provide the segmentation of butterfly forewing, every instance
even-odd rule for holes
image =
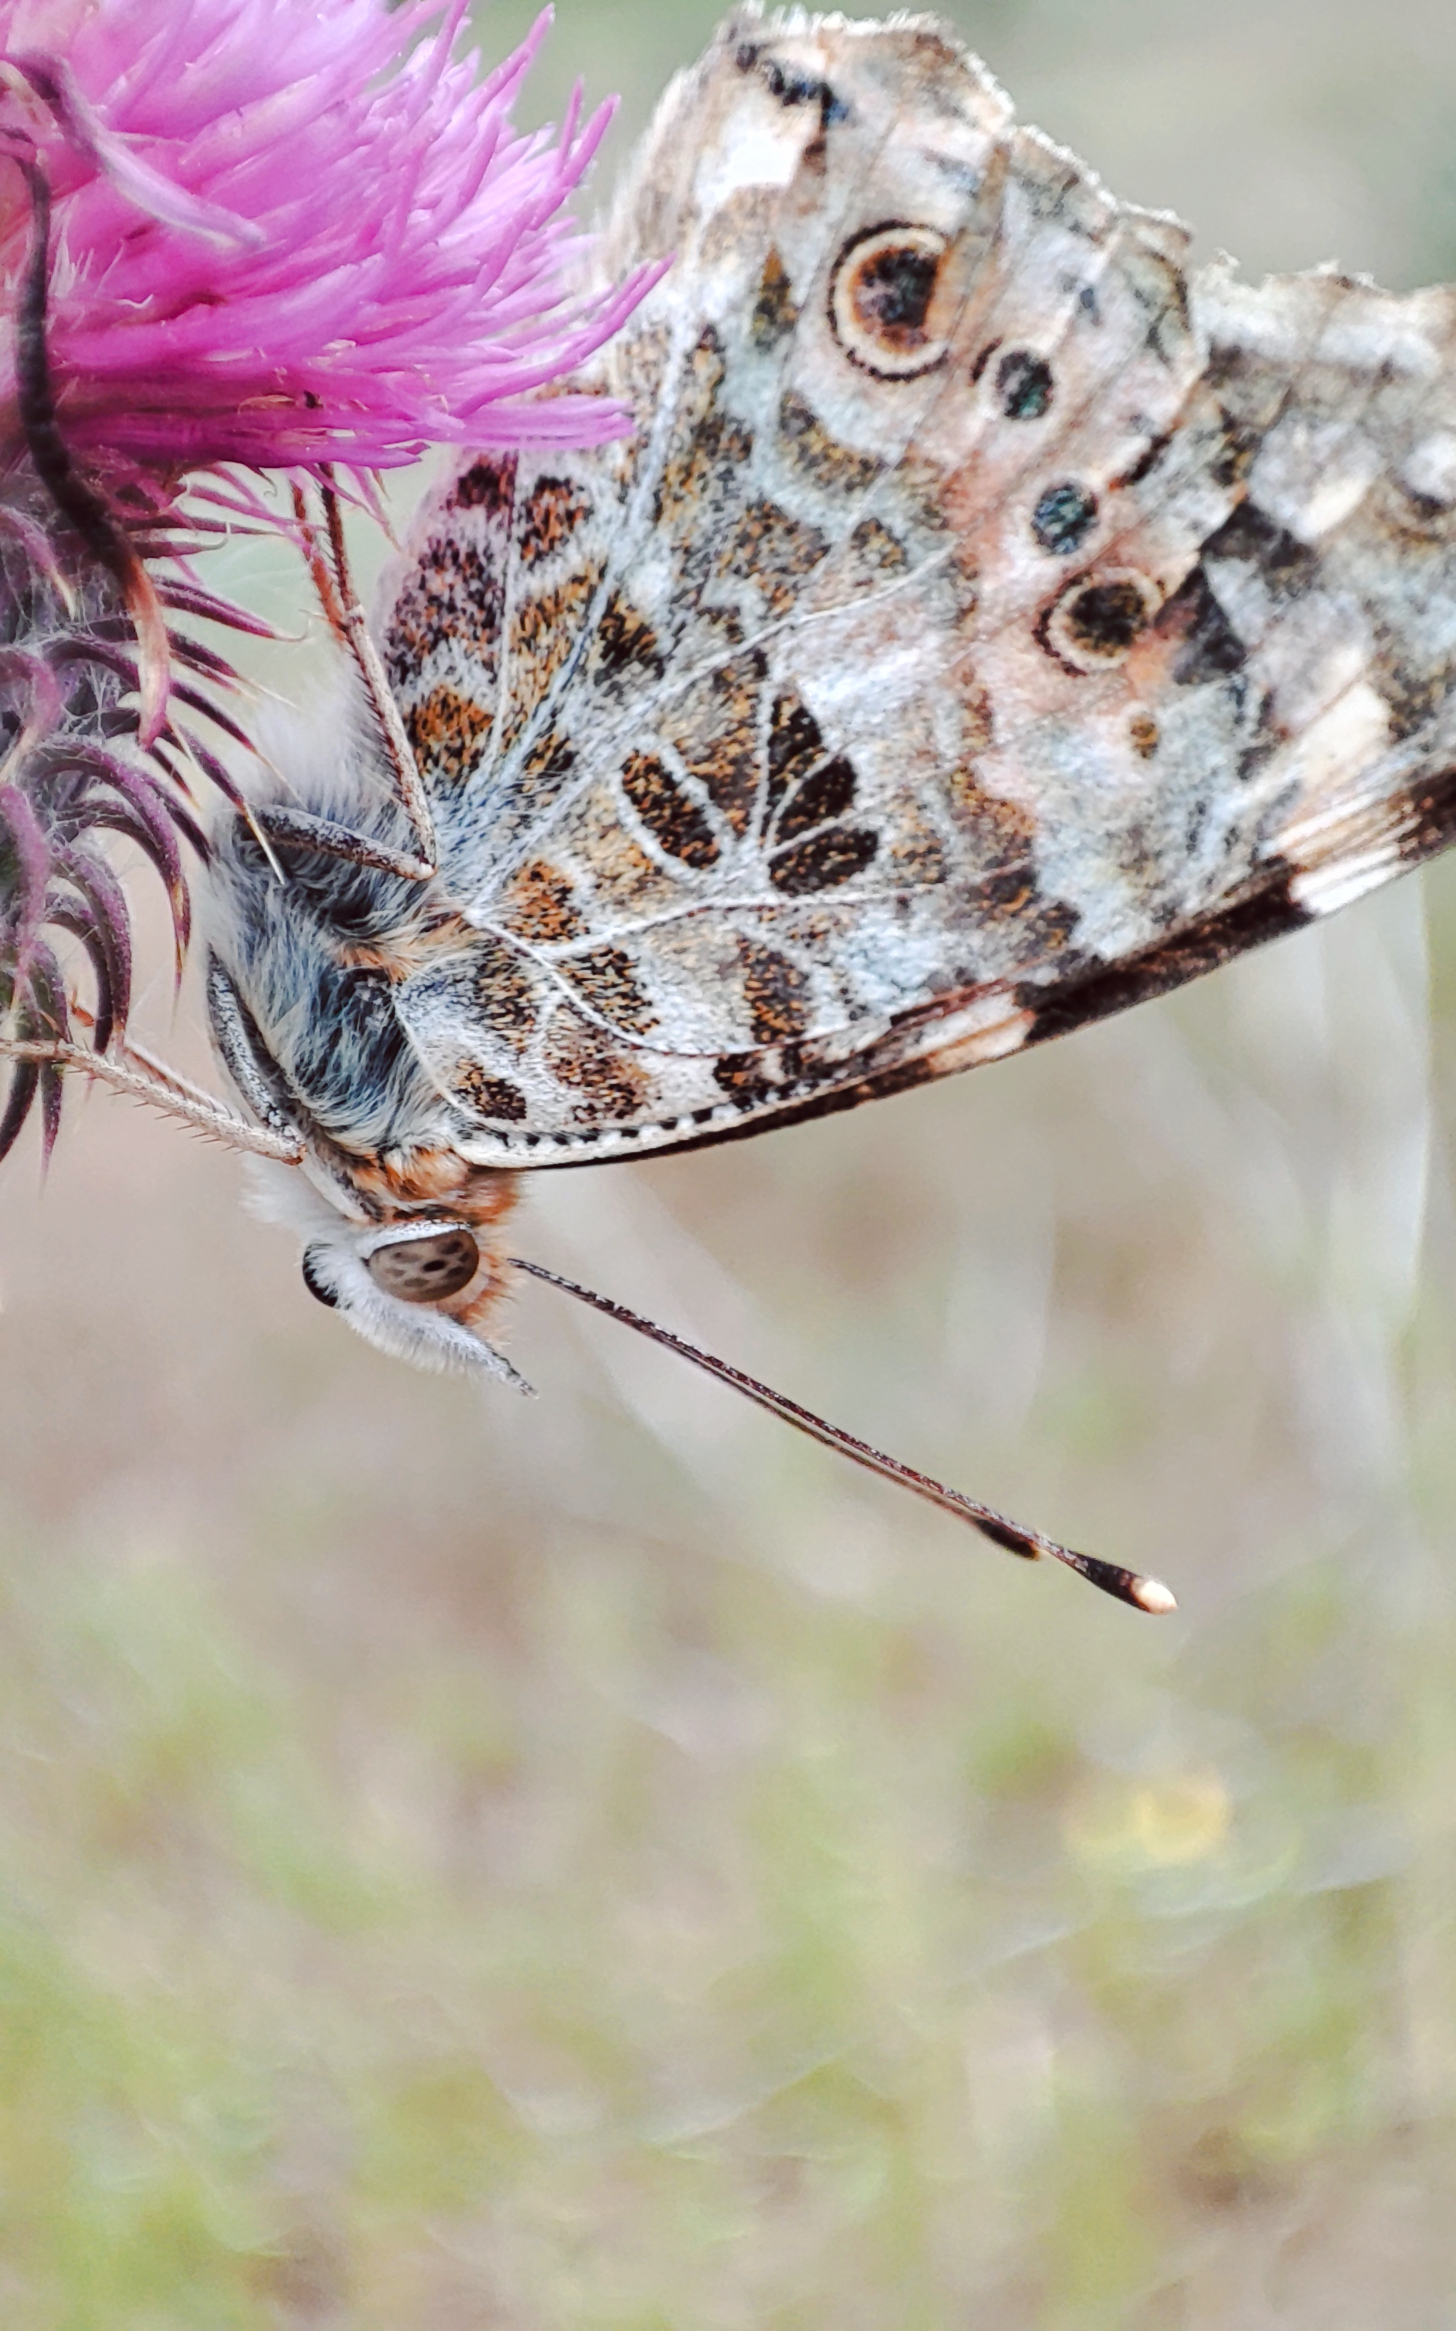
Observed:
[[[1327,273],[1242,288],[1222,269],[1189,279],[1177,222],[1119,206],[1067,155],[1014,123],[996,84],[928,19],[879,26],[738,19],[671,92],[617,213],[610,265],[675,253],[676,264],[590,378],[633,409],[636,434],[604,449],[472,460],[429,505],[385,621],[387,662],[436,811],[451,922],[395,987],[396,1009],[480,1164],[552,1164],[724,1137],[994,1057],[1176,982],[1379,881],[1450,837],[1450,685],[1456,646],[1456,304],[1446,291],[1401,300]]]

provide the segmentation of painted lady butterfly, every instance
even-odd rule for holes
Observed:
[[[1396,297],[1329,271],[1243,286],[1223,263],[1190,277],[1176,220],[1119,205],[1073,157],[1024,128],[987,72],[930,18],[877,24],[738,16],[669,92],[620,203],[604,257],[613,271],[670,252],[676,263],[586,383],[630,402],[638,433],[606,449],[472,459],[428,505],[370,646],[356,611],[340,609],[366,679],[354,747],[221,836],[208,992],[215,1041],[276,1165],[276,1210],[301,1232],[306,1283],[373,1342],[424,1364],[514,1373],[486,1337],[510,1269],[502,1237],[517,1174],[738,1138],[1002,1057],[1156,994],[1343,904],[1445,846],[1456,827],[1456,292]],[[748,1385],[751,1394],[1027,1552],[1062,1552]],[[1157,1583],[1074,1557],[1098,1582],[1151,1609],[1172,1606]]]

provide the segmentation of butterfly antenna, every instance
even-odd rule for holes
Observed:
[[[824,1446],[836,1450],[866,1470],[892,1482],[971,1525],[997,1545],[1025,1559],[1054,1558],[1117,1600],[1152,1614],[1167,1614],[1177,1608],[1173,1594],[1162,1582],[1063,1545],[878,1450],[740,1370],[620,1304],[538,1264],[513,1257],[511,1266],[563,1291],[670,1350]]]
[[[395,782],[396,795],[412,827],[420,855],[414,878],[429,881],[438,866],[438,849],[431,806],[400,711],[356,593],[348,560],[341,503],[331,482],[320,487],[329,543],[333,591],[324,601],[326,613],[347,642],[374,713]]]

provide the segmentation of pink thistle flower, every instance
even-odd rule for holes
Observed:
[[[2,125],[11,149],[31,139],[52,184],[53,248],[48,350],[64,438],[74,457],[104,467],[121,458],[167,472],[230,460],[264,468],[335,460],[375,468],[410,461],[432,442],[594,441],[621,424],[598,400],[568,397],[530,405],[526,393],[581,362],[615,330],[645,288],[638,280],[604,296],[578,293],[583,240],[559,212],[595,154],[611,108],[552,138],[516,136],[508,114],[548,25],[544,15],[521,48],[485,80],[453,48],[466,0],[456,0],[433,38],[419,38],[433,9],[416,4],[393,14],[372,0],[183,0],[0,0],[0,50],[10,88]],[[0,216],[0,314],[13,318],[28,247],[29,204],[16,171]],[[0,401],[15,390],[14,334],[0,359]]]
[[[16,1060],[0,1125],[2,1157],[39,1094],[47,1150],[59,1121],[59,1072],[13,1049],[71,1037],[65,982],[46,927],[78,938],[94,970],[96,1047],[123,1034],[131,979],[127,902],[94,837],[104,826],[137,842],[168,886],[182,959],[188,909],[177,835],[206,849],[186,804],[188,763],[233,789],[218,761],[180,723],[189,709],[242,736],[213,696],[233,676],[215,652],[171,627],[177,612],[257,628],[167,562],[200,522],[182,498],[200,470],[373,470],[410,462],[431,444],[595,443],[625,426],[618,408],[585,393],[535,397],[607,340],[653,280],[644,273],[611,290],[588,289],[584,239],[561,210],[597,150],[611,107],[583,122],[576,102],[560,134],[517,135],[509,113],[549,21],[485,79],[456,47],[468,0],[390,10],[377,0],[0,0],[0,1048]]]

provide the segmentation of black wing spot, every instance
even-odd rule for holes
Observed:
[[[1173,680],[1180,685],[1194,685],[1229,676],[1241,669],[1247,659],[1244,644],[1225,613],[1202,566],[1195,567],[1159,616],[1159,628],[1182,634],[1185,643],[1173,667]]]
[[[1255,565],[1273,589],[1294,593],[1306,584],[1317,562],[1317,554],[1250,502],[1245,500],[1204,546],[1203,558],[1235,560]]]
[[[627,1035],[647,1036],[659,1024],[656,1010],[637,982],[635,961],[624,949],[605,944],[559,960],[557,967],[587,1007]]]
[[[1040,499],[1032,515],[1031,525],[1034,536],[1043,549],[1058,555],[1069,556],[1080,548],[1096,524],[1098,509],[1096,497],[1085,486],[1069,481],[1050,488]]]
[[[692,868],[704,869],[716,863],[720,854],[719,842],[704,811],[657,756],[637,752],[629,757],[620,776],[623,789],[637,814],[664,852]]]
[[[663,664],[656,635],[649,623],[620,591],[615,591],[603,610],[592,650],[593,673],[613,679],[630,670],[641,669],[656,677],[662,676]]]
[[[779,440],[796,466],[816,484],[836,493],[861,493],[883,472],[885,465],[880,456],[861,453],[833,439],[805,398],[791,390],[782,398],[779,411]]]
[[[566,779],[575,767],[576,755],[569,741],[553,730],[538,741],[527,756],[523,769],[523,791],[539,787],[553,788]]]
[[[524,504],[517,526],[518,552],[523,565],[530,567],[549,557],[567,541],[591,513],[592,505],[574,479],[545,475],[537,480]]]
[[[510,508],[513,500],[517,465],[513,455],[496,460],[483,459],[474,464],[457,479],[446,504],[447,508],[480,508],[493,515]]]
[[[1144,594],[1132,582],[1120,581],[1088,586],[1070,602],[1065,612],[1066,625],[1075,644],[1088,654],[1104,657],[1126,653],[1148,619]]]
[[[753,1037],[758,1044],[775,1045],[802,1036],[807,1025],[811,999],[809,976],[793,961],[760,942],[740,936],[739,949],[745,999]]]
[[[504,572],[498,552],[483,553],[472,544],[455,541],[447,535],[431,539],[399,594],[391,614],[386,650],[390,673],[396,684],[417,679],[421,665],[442,646],[463,646],[476,657],[493,680],[497,671],[499,638],[504,608]]]
[[[768,749],[768,810],[771,815],[791,785],[798,783],[825,754],[824,737],[811,713],[795,695],[779,696],[773,704]]]
[[[1223,407],[1219,407],[1220,440],[1217,452],[1211,464],[1210,473],[1214,483],[1228,490],[1240,485],[1247,476],[1262,441],[1262,432]]]
[[[1122,475],[1112,481],[1113,488],[1120,491],[1143,482],[1158,464],[1172,442],[1171,433],[1155,433],[1140,456]]]
[[[714,1081],[727,1096],[745,1111],[754,1109],[773,1099],[781,1089],[779,1080],[756,1052],[725,1054],[716,1063],[713,1070]]]
[[[423,700],[411,706],[406,719],[407,732],[422,774],[442,785],[461,785],[472,775],[493,723],[493,708],[441,682]]]
[[[488,1030],[519,1052],[524,1050],[536,1028],[541,1002],[535,981],[516,950],[484,936],[472,951],[466,966],[470,1010],[483,1021]]]
[[[1156,719],[1146,712],[1137,712],[1129,723],[1129,740],[1140,759],[1149,760],[1156,755],[1161,739],[1160,731]]]
[[[879,842],[878,834],[867,828],[831,828],[776,853],[769,862],[768,873],[773,886],[784,895],[802,895],[838,887],[862,871],[875,857]]]
[[[769,93],[787,109],[815,103],[819,108],[822,128],[826,129],[834,123],[847,118],[849,109],[827,82],[795,71],[765,53],[763,44],[744,42],[737,48],[735,59],[738,69],[746,74],[759,69]]]
[[[933,255],[911,244],[896,244],[875,253],[860,270],[857,288],[858,305],[882,336],[896,345],[912,338],[917,345],[923,341],[925,318],[938,269]]]
[[[1005,417],[1015,420],[1032,420],[1044,417],[1053,400],[1054,381],[1051,368],[1044,359],[1026,350],[1012,350],[1002,358],[996,373],[996,384]]]
[[[750,327],[753,346],[764,351],[771,350],[796,327],[800,313],[793,297],[791,282],[779,251],[775,247],[770,249],[765,262]]]
[[[466,1062],[460,1067],[451,1081],[451,1092],[482,1119],[510,1123],[522,1123],[529,1113],[526,1095],[518,1085],[508,1079],[487,1074],[477,1062]]]
[[[822,765],[801,783],[787,801],[778,822],[776,839],[785,842],[844,814],[853,806],[856,795],[856,773],[849,759],[840,756]]]

